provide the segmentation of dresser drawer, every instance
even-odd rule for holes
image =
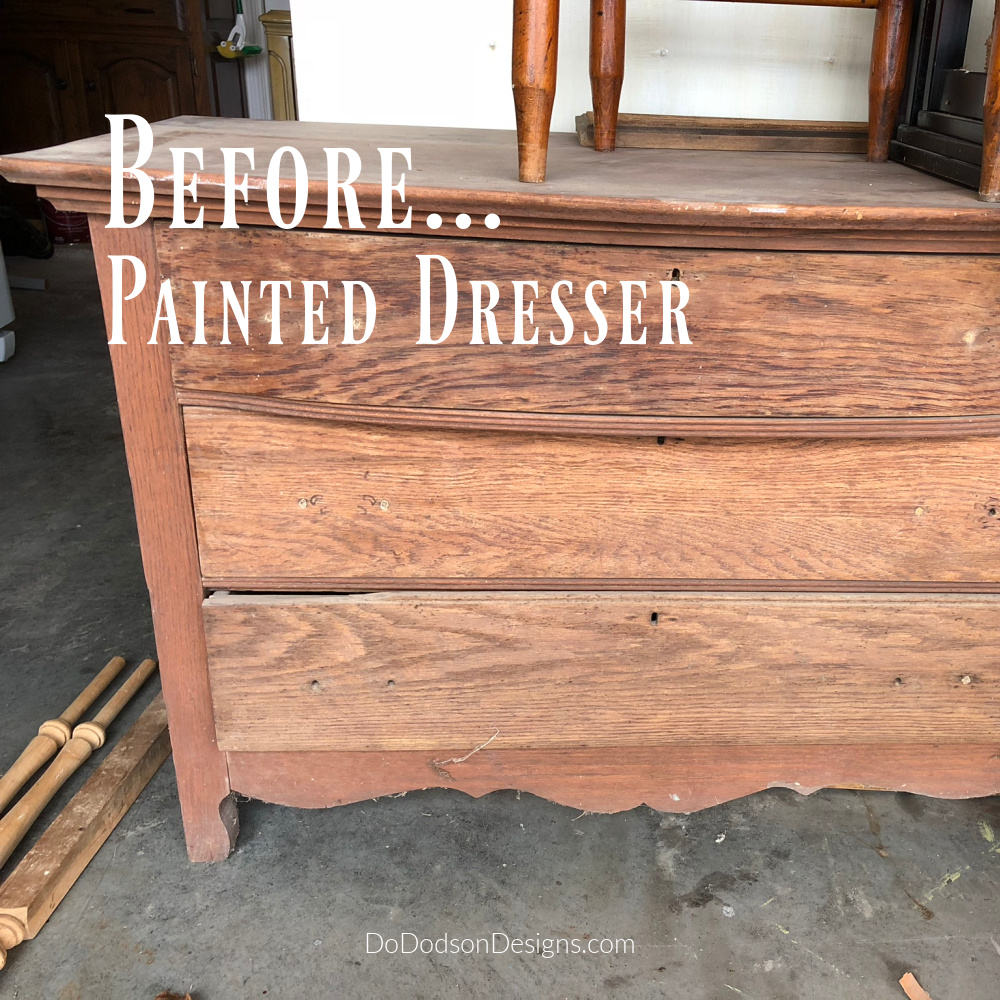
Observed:
[[[493,412],[688,417],[937,417],[996,414],[1000,408],[1000,257],[686,250],[265,230],[174,230],[157,228],[159,267],[173,284],[183,345],[171,348],[174,380],[183,393],[219,392],[354,407],[411,407]],[[420,255],[444,255],[456,270],[455,329],[441,345],[420,345]],[[364,344],[344,345],[344,281],[368,282],[377,302],[374,330]],[[691,344],[662,344],[663,312],[661,280],[684,281],[691,296],[685,312]],[[500,297],[494,313],[501,344],[472,345],[472,281],[493,281]],[[329,297],[316,330],[329,326],[329,344],[302,346],[306,308],[302,280],[327,280]],[[247,345],[230,319],[230,345],[219,346],[223,312],[222,280],[231,281],[242,304],[242,281],[249,281]],[[538,345],[514,345],[515,281],[536,281],[539,290],[525,334],[539,328]],[[632,319],[633,337],[647,327],[646,344],[623,344],[623,282],[645,282],[647,297],[632,287],[633,307],[641,301],[641,320]],[[610,330],[599,345],[585,344],[583,334],[597,335],[596,321],[586,303],[586,289],[593,280],[604,281],[608,293],[593,292]],[[206,283],[206,345],[193,345],[195,310],[191,281]],[[440,264],[432,263],[431,320],[435,337],[443,322],[444,296]],[[280,308],[281,344],[272,344],[272,293],[260,281],[290,281]],[[563,304],[573,321],[574,335],[563,347],[550,343],[549,332],[566,335],[550,296],[558,281]]]
[[[650,746],[672,744],[871,744],[968,743],[996,741],[996,700],[1000,692],[1000,601],[998,597],[645,593],[399,593],[352,596],[212,596],[203,607],[218,742],[227,751],[406,750],[479,746],[492,737],[491,749]]]
[[[1000,466],[996,439],[865,441],[766,440],[752,441],[570,436],[398,429],[190,407],[185,410],[186,437],[203,577],[209,585],[237,590],[345,590],[462,587],[493,589],[633,586],[647,580],[671,587],[692,581],[855,581],[996,584],[1000,578]]]

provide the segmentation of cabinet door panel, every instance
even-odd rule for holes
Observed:
[[[0,152],[11,153],[62,143],[83,136],[71,107],[74,87],[65,42],[9,34],[0,42],[0,61],[4,74],[4,99],[0,101]]]
[[[168,45],[148,46],[96,42],[81,44],[90,128],[93,135],[109,131],[105,114],[137,114],[151,122],[186,114],[197,114],[190,59],[186,49]]]

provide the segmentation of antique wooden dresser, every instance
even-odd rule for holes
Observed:
[[[437,785],[474,794],[515,787],[585,810],[693,810],[771,786],[887,788],[955,798],[1000,792],[1000,210],[945,182],[853,155],[633,150],[598,158],[567,136],[552,136],[545,185],[518,185],[515,142],[500,133],[181,118],[155,125],[153,220],[136,229],[105,229],[110,174],[107,138],[1,159],[7,179],[33,183],[60,208],[88,211],[109,324],[114,310],[110,254],[145,261],[145,290],[121,306],[125,344],[111,348],[191,858],[225,858],[238,828],[233,793],[311,808]],[[353,147],[364,162],[357,192],[364,229],[326,229],[326,187],[312,184],[299,228],[277,229],[267,211],[263,176],[273,150],[294,145],[321,177],[325,147]],[[205,147],[199,190],[206,228],[172,229],[171,147]],[[412,229],[380,231],[379,147],[411,147],[405,190]],[[221,147],[255,147],[258,159],[235,228],[222,229]],[[420,255],[436,281],[425,319],[440,333],[446,311],[443,256],[456,273],[455,329],[442,344],[421,344]],[[378,301],[370,338],[345,321],[343,281],[367,282]],[[328,344],[305,344],[304,281],[328,281],[324,316]],[[162,280],[170,278],[182,344],[149,343]],[[663,343],[664,299],[684,284],[688,342]],[[496,338],[483,321],[475,344],[471,281],[496,284]],[[204,344],[197,344],[196,282],[205,282]],[[610,327],[596,345],[597,320],[587,289]],[[246,308],[246,344],[236,314]]]

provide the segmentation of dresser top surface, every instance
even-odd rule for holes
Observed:
[[[174,186],[170,147],[201,147],[204,151],[204,169],[199,171],[199,204],[222,200],[222,147],[255,148],[255,168],[250,171],[251,198],[261,199],[271,155],[281,146],[292,145],[304,155],[310,178],[310,206],[326,203],[326,147],[350,147],[360,154],[363,170],[355,186],[362,206],[377,204],[381,196],[379,147],[411,147],[413,168],[406,170],[406,199],[416,210],[503,211],[524,218],[606,220],[622,224],[671,221],[687,225],[712,224],[749,228],[784,223],[863,228],[884,220],[921,226],[967,225],[981,232],[1000,233],[1000,205],[985,205],[972,191],[895,163],[871,164],[859,154],[650,149],[627,148],[605,155],[580,146],[574,134],[551,134],[546,183],[525,185],[517,180],[517,148],[514,133],[503,131],[179,117],[155,124],[153,152],[144,167],[164,197]],[[0,158],[0,171],[8,180],[38,184],[49,194],[91,192],[91,212],[109,200],[110,144],[106,135]],[[282,203],[292,201],[293,165],[290,156],[282,158]],[[135,130],[126,131],[126,164],[136,146]],[[165,197],[153,213],[160,218],[170,213]],[[247,162],[240,157],[237,172],[241,176]],[[396,180],[404,161],[395,159]]]

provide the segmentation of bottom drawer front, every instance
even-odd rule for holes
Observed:
[[[626,593],[430,593],[335,596],[213,595],[203,606],[219,746],[231,751],[472,749],[491,739],[491,748],[637,746],[679,743],[766,744],[774,743],[889,744],[993,742],[1000,730],[996,699],[1000,690],[1000,597],[937,596]]]

